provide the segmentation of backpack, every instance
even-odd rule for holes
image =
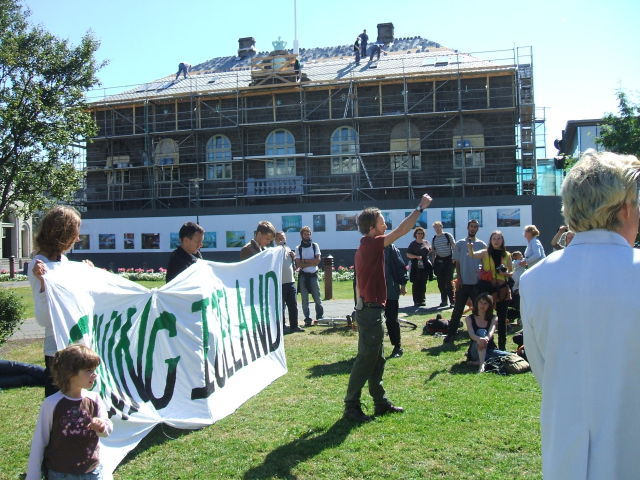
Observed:
[[[523,373],[530,371],[530,365],[525,359],[514,353],[510,353],[507,355],[489,358],[485,363],[485,372],[493,372],[501,375],[505,375]]]
[[[453,252],[452,241],[452,235],[447,232],[443,232],[447,240],[448,245],[451,249]],[[433,246],[437,235],[434,235],[432,239],[431,245]]]
[[[314,242],[312,242],[313,254],[313,258],[315,258],[317,254],[318,248],[317,244]],[[298,245],[298,252],[299,256],[298,258],[302,259],[302,245]]]
[[[448,333],[449,324],[447,320],[443,320],[439,313],[436,318],[428,320],[423,328],[423,335],[433,335],[437,333],[441,333],[446,334]]]

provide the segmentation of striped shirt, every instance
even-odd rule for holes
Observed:
[[[455,245],[455,241],[451,235],[451,234],[445,232],[440,235],[436,235],[433,239],[432,245],[435,251],[437,256],[444,257],[451,256]]]

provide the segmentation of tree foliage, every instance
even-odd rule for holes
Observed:
[[[85,106],[85,93],[99,83],[96,74],[100,66],[93,57],[100,43],[88,32],[77,46],[71,46],[68,40],[58,38],[39,26],[30,25],[28,21],[29,11],[23,10],[17,0],[0,0],[0,216],[10,208],[24,214],[43,209],[55,201],[69,201],[80,186],[82,173],[73,166],[79,150],[73,146],[80,144],[95,133],[95,123]]]
[[[640,158],[640,105],[634,104],[627,96],[623,90],[617,92],[619,108],[619,115],[607,114],[603,119],[601,133],[596,141],[604,147],[608,151],[624,154],[633,154]]]

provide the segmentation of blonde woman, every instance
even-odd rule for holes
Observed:
[[[531,267],[541,260],[546,257],[544,249],[538,237],[541,234],[535,225],[527,225],[524,230],[524,236],[528,243],[524,253],[525,266]]]

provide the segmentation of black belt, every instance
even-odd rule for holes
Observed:
[[[364,302],[364,306],[370,308],[377,308],[382,309],[385,307],[382,304],[373,302]]]

